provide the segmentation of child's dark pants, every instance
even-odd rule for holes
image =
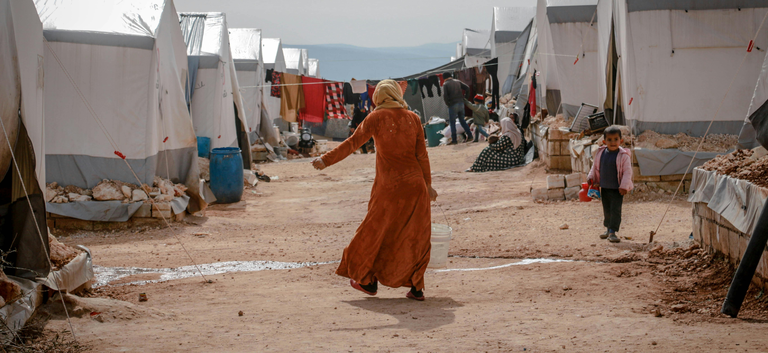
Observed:
[[[620,194],[619,189],[609,189],[601,188],[601,198],[604,214],[604,226],[609,229],[618,232],[620,228],[623,199],[624,196]]]

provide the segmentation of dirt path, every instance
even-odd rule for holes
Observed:
[[[126,278],[98,290],[96,296],[110,297],[132,303],[102,313],[99,321],[86,314],[74,320],[75,331],[97,351],[417,351],[421,352],[510,351],[679,351],[764,350],[768,341],[759,334],[767,326],[761,318],[733,320],[716,317],[716,300],[698,305],[710,311],[671,313],[670,285],[682,277],[660,276],[644,245],[667,204],[668,198],[639,201],[634,196],[625,205],[622,243],[614,245],[598,239],[602,217],[599,203],[566,202],[542,204],[531,202],[529,188],[545,185],[545,171],[538,165],[502,172],[476,174],[462,173],[484,146],[479,144],[429,149],[434,180],[444,214],[433,206],[433,221],[454,226],[448,269],[500,268],[471,271],[427,271],[424,304],[404,299],[405,289],[382,289],[374,299],[351,289],[346,279],[334,275],[335,263],[298,268],[210,275],[213,284],[206,284],[198,277],[140,285],[117,285],[136,281],[160,279],[159,274],[144,274]],[[374,171],[374,155],[355,155],[321,173],[313,170],[307,160],[265,165],[263,171],[280,179],[246,191],[243,204],[212,206],[205,215],[171,229],[73,234],[60,239],[67,244],[83,244],[92,250],[96,266],[165,268],[191,265],[174,235],[181,239],[199,264],[233,261],[336,262],[365,214]],[[668,247],[687,243],[691,228],[690,204],[676,200],[656,239]],[[506,266],[526,258],[547,258],[573,261]],[[47,326],[52,329],[63,329],[66,323],[58,315]],[[150,301],[138,303],[138,293],[146,293]],[[663,317],[652,314],[659,307]],[[567,231],[558,227],[567,222]]]

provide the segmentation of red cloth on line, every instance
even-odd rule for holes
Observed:
[[[372,109],[376,107],[375,103],[373,103],[373,95],[375,91],[376,86],[374,86],[369,84],[367,85],[368,89],[368,95],[369,95],[372,107],[370,108]]]
[[[535,116],[536,114],[536,79],[537,78],[533,77],[530,85],[529,92],[529,97],[530,111],[531,117]]]
[[[343,90],[344,83],[340,82],[330,82],[322,86],[325,86],[325,94],[326,112],[328,119],[349,119],[346,109],[344,105]]]
[[[323,84],[324,80],[310,77],[302,76],[302,87],[304,91],[305,108],[300,111],[300,119],[304,121],[316,123],[321,123],[324,121],[325,103],[325,84]]]
[[[443,86],[445,80],[443,76],[443,74],[437,74],[438,77],[440,82],[440,85]]]
[[[407,81],[398,81],[398,85],[400,86],[402,93],[403,97],[407,89],[408,85]]]

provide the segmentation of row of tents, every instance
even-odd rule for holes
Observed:
[[[761,27],[768,11],[768,2],[744,0],[725,1],[709,0],[694,1],[682,0],[653,1],[635,0],[531,0],[528,7],[510,8],[494,8],[491,30],[465,30],[462,42],[457,47],[456,58],[462,58],[470,68],[493,58],[499,58],[498,80],[502,83],[502,94],[510,93],[525,98],[532,73],[536,72],[539,109],[547,109],[550,115],[563,114],[566,118],[575,116],[582,103],[593,105],[604,111],[613,122],[630,126],[635,135],[647,130],[668,134],[684,133],[694,136],[703,136],[714,115],[713,133],[740,134],[768,48],[768,29]]]
[[[211,148],[240,146],[244,156],[244,167],[250,169],[250,147],[263,136],[274,133],[273,120],[279,117],[280,101],[265,93],[265,72],[270,69],[319,78],[319,61],[309,57],[306,49],[283,48],[280,38],[263,38],[260,28],[228,28],[225,13],[177,13],[173,0],[0,0],[0,167],[0,212],[2,233],[0,251],[14,250],[8,259],[15,267],[31,269],[30,276],[47,275],[49,264],[39,256],[47,245],[46,211],[82,219],[96,221],[124,220],[139,208],[137,204],[114,202],[74,202],[54,205],[45,203],[46,183],[90,189],[106,179],[135,184],[152,184],[156,176],[187,185],[187,196],[178,200],[184,208],[194,213],[206,207],[201,188],[198,164],[198,137],[209,138]]]

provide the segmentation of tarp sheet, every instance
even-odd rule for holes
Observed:
[[[69,292],[73,291],[90,280],[94,278],[94,274],[92,260],[91,250],[81,245],[76,246],[84,251],[78,255],[67,264],[57,271],[52,271],[42,282],[48,287],[55,290],[59,290]]]
[[[57,203],[46,203],[47,211],[54,214],[82,220],[112,222],[125,222],[129,220],[138,209],[142,206],[143,202],[125,203],[118,201],[85,201],[81,202]],[[179,214],[186,209],[190,199],[186,195],[182,197],[177,197],[170,203],[175,214]]]
[[[635,148],[634,152],[640,168],[642,176],[673,175],[678,175],[692,172],[686,170],[694,157],[695,152],[685,152],[675,149],[653,150],[639,148]],[[698,167],[717,156],[725,153],[707,152],[699,152],[696,156],[691,168]]]
[[[759,187],[749,182],[697,168],[694,172],[688,201],[692,203],[701,202],[706,203],[708,207],[730,222],[738,230],[747,234],[752,234],[768,195],[768,189]]]

